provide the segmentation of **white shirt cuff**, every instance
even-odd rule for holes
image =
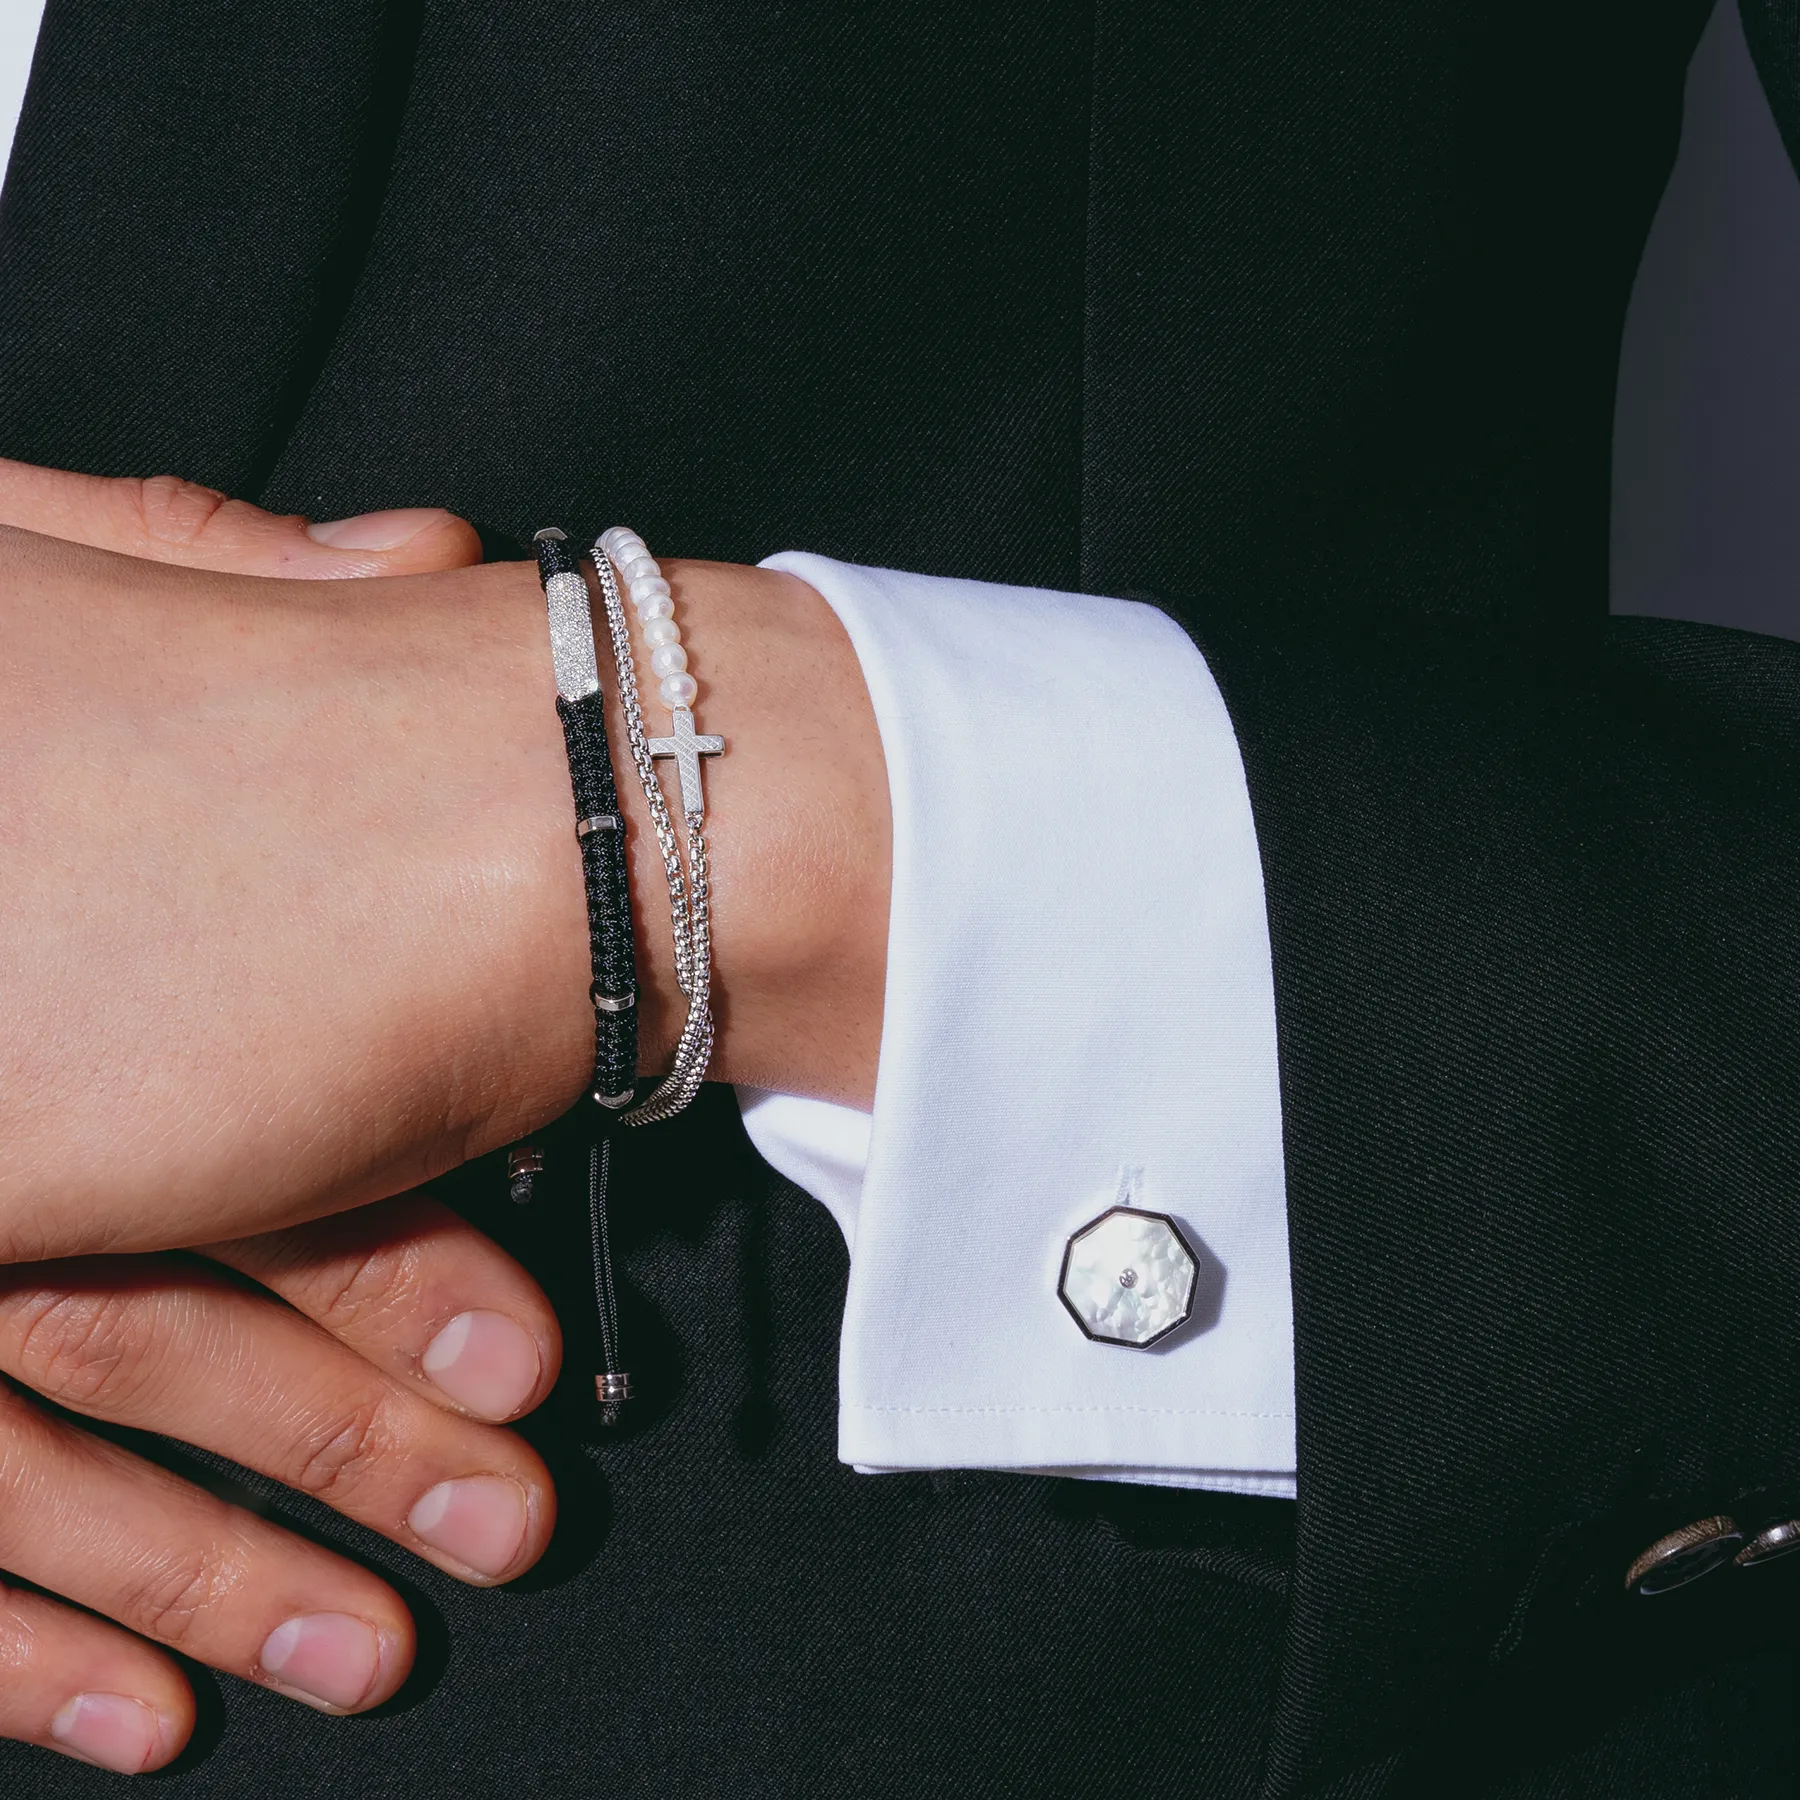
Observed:
[[[963,1467],[1012,1469],[1287,1495],[1294,1493],[1293,1356],[1273,990],[1260,862],[1236,737],[1203,657],[1175,623],[1137,603],[860,568],[801,553],[768,559],[819,590],[847,628],[868,685],[887,763],[895,831],[885,1010],[874,1114],[746,1090],[745,1123],[763,1156],[832,1209],[852,1250],[840,1359],[839,1456],[865,1471]],[[1174,1216],[1202,1255],[1194,1321],[1148,1352],[1089,1341],[1056,1296],[1067,1236],[1115,1201],[1128,1181],[1136,1204]]]

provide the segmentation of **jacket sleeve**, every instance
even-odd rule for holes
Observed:
[[[1295,1312],[1299,1507],[1292,1613],[1270,1768],[1271,1793],[1308,1790],[1434,1732],[1592,1684],[1592,1669],[1740,1649],[1794,1601],[1795,1567],[1724,1568],[1656,1599],[1626,1594],[1626,1569],[1662,1533],[1727,1514],[1749,1535],[1800,1510],[1800,645],[1715,628],[1625,618],[1547,632],[1397,616],[1267,630],[1204,602],[1179,608],[1217,673],[1243,749],[1270,907]]]

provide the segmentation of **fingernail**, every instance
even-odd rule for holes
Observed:
[[[496,1579],[512,1566],[522,1545],[528,1520],[525,1492],[519,1482],[503,1477],[477,1477],[439,1483],[424,1494],[409,1514],[409,1526],[421,1540],[482,1575]]]
[[[58,1711],[50,1726],[55,1741],[92,1763],[115,1772],[134,1774],[142,1772],[156,1751],[162,1726],[156,1710],[141,1700],[114,1693],[85,1693],[75,1696]]]
[[[315,1706],[346,1711],[357,1706],[372,1690],[380,1673],[380,1647],[376,1632],[362,1619],[335,1613],[319,1613],[291,1618],[275,1629],[264,1643],[259,1660],[262,1670],[282,1692]]]
[[[311,524],[306,533],[317,542],[333,548],[384,551],[398,548],[432,525],[444,522],[450,515],[440,508],[408,508],[373,512],[345,519]]]
[[[515,1321],[498,1313],[477,1310],[456,1315],[434,1336],[421,1358],[422,1371],[450,1398],[483,1417],[499,1420],[513,1416],[526,1404],[541,1378],[541,1364],[537,1345],[529,1333]]]

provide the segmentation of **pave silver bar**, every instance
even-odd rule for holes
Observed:
[[[551,576],[544,589],[548,606],[553,662],[559,696],[568,701],[582,699],[600,690],[596,654],[586,582],[578,572],[568,572]]]
[[[548,610],[553,662],[558,693],[565,701],[576,701],[599,691],[596,646],[586,582],[577,571],[552,575],[544,585]],[[535,534],[540,538],[552,533],[561,540],[565,534],[553,527]]]

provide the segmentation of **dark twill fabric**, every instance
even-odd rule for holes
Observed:
[[[1770,1796],[1792,1791],[1791,1640],[1800,1569],[1723,1574],[1659,1602],[1627,1603],[1622,1569],[1658,1533],[1723,1509],[1753,1525],[1800,1510],[1800,1275],[1793,1171],[1799,1158],[1800,649],[1736,634],[1603,618],[1607,440],[1621,310],[1675,140],[1699,0],[1320,0],[831,7],[759,0],[618,5],[52,0],[0,219],[0,453],[89,470],[181,473],[315,516],[437,500],[516,542],[549,517],[583,529],[623,517],[684,553],[750,559],[788,545],[915,569],[1164,597],[1207,649],[1242,739],[1267,879],[1277,995],[1297,1327],[1300,1505],[981,1474],[860,1479],[833,1460],[835,1350],[847,1261],[826,1214],[755,1163],[726,1096],[623,1146],[617,1231],[638,1418],[615,1440],[590,1422],[580,1209],[509,1209],[491,1169],[449,1184],[556,1292],[574,1337],[567,1387],[529,1428],[560,1472],[565,1521],[546,1567],[503,1593],[473,1593],[261,1483],[237,1491],[396,1573],[421,1611],[428,1653],[403,1699],[371,1719],[331,1722],[236,1683],[208,1684],[208,1727],[166,1785],[178,1794],[930,1796]],[[1792,143],[1800,123],[1793,9],[1769,0],[1750,32]],[[99,1795],[109,1777],[0,1746],[6,1793]],[[545,379],[570,397],[546,429]]]

